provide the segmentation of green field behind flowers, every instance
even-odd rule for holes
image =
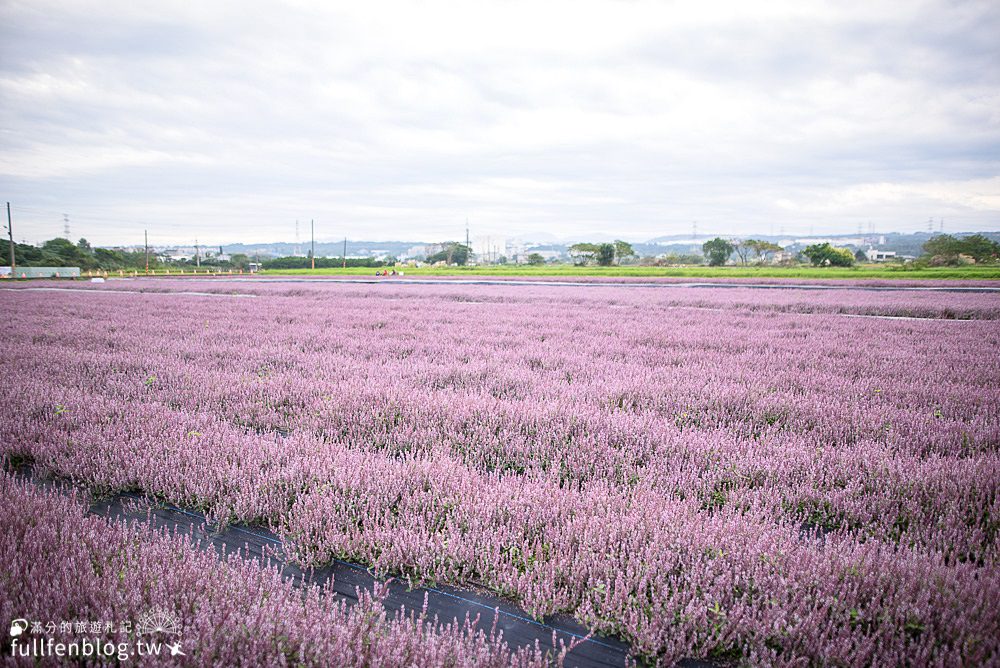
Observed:
[[[523,265],[495,265],[472,267],[409,267],[397,268],[407,275],[432,276],[484,277],[491,276],[518,277],[637,277],[726,278],[860,279],[905,279],[1000,280],[1000,266],[973,265],[961,267],[907,268],[901,266],[867,265],[847,268],[829,267],[756,267],[750,266],[700,267],[696,266],[674,267],[618,266],[607,267],[562,265],[527,266]],[[373,276],[382,269],[360,267],[362,268],[296,269],[268,270],[260,273],[266,275],[332,275]]]

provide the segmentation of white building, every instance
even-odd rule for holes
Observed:
[[[864,253],[870,262],[883,262],[897,258],[897,253],[894,251],[884,251],[870,248]]]
[[[796,254],[788,251],[778,251],[773,254],[771,262],[775,264],[779,264],[785,262],[790,262],[794,260]]]

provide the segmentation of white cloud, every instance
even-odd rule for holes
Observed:
[[[134,241],[146,225],[178,242],[198,234],[217,242],[289,237],[295,218],[327,220],[353,237],[434,239],[462,228],[468,215],[481,233],[581,235],[611,231],[637,239],[689,229],[692,219],[725,232],[855,228],[857,219],[877,218],[880,229],[921,229],[928,216],[947,216],[966,229],[1000,228],[1000,75],[997,71],[1000,10],[989,3],[663,2],[515,2],[237,3],[9,3],[0,8],[0,138],[0,186],[38,238],[60,231],[56,212],[67,211],[81,223],[75,228],[96,242]]]

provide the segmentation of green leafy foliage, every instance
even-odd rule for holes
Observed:
[[[822,243],[808,246],[804,249],[803,253],[810,261],[813,266],[821,267],[823,266],[850,267],[854,265],[855,261],[855,254],[848,249],[835,247],[828,243]]]
[[[708,258],[710,266],[720,266],[724,265],[735,250],[734,245],[730,242],[719,237],[706,242],[702,246],[704,254]]]

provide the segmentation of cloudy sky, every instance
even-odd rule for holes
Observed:
[[[735,234],[892,230],[926,230],[930,218],[947,230],[1000,230],[1000,3],[985,2],[792,2],[552,1],[208,3],[3,1],[0,7],[0,198],[12,201],[16,238],[36,241],[60,234],[67,213],[72,235],[103,244],[141,242],[144,228],[157,243],[293,240],[297,218],[304,238],[313,218],[319,239],[460,239],[468,217],[474,234],[580,239],[603,234],[636,240],[691,231]]]

